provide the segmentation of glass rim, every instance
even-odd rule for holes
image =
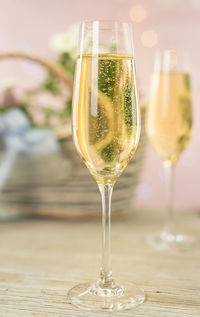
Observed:
[[[101,20],[95,19],[97,20],[85,20],[79,23],[79,26],[81,26],[85,24],[93,24],[95,22],[104,23],[113,24],[118,23],[116,24],[126,25],[130,27],[133,27],[133,24],[130,22],[118,20],[106,19],[101,19],[103,20],[99,19]]]
[[[153,71],[156,72],[164,71],[164,72],[185,71],[189,72],[190,70],[190,55],[188,51],[186,50],[181,50],[179,49],[177,50],[173,48],[168,48],[170,49],[156,50],[156,52],[155,50]]]
[[[159,49],[155,50],[155,54],[153,55],[157,56],[161,56],[169,54],[175,54],[179,56],[187,56],[187,55],[189,56],[190,54],[188,50],[177,49],[171,48],[166,48],[164,49]]]
[[[89,20],[83,21],[79,23],[79,37],[80,41],[77,47],[77,56],[82,55],[84,50],[86,52],[86,48],[84,45],[84,39],[86,35],[86,39],[90,35],[94,42],[92,45],[92,51],[94,48],[94,44],[96,49],[99,44],[99,39],[100,37],[100,42],[103,37],[109,37],[113,40],[117,37],[123,36],[126,40],[127,37],[126,43],[122,43],[126,44],[125,51],[120,48],[121,52],[123,51],[122,55],[130,56],[134,55],[133,36],[133,28],[131,23],[127,22],[123,22],[118,20],[106,19],[99,20],[95,19],[90,21]],[[87,53],[91,53],[91,48],[89,51],[87,48]],[[118,43],[118,38],[117,38],[116,43]],[[98,43],[96,42],[98,38]],[[106,49],[108,47],[105,45]],[[96,53],[98,51],[95,49]],[[115,50],[118,51],[118,49]],[[126,55],[125,53],[126,50]]]

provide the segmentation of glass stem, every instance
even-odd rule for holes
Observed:
[[[164,165],[165,175],[166,194],[166,203],[165,201],[166,206],[167,224],[165,230],[166,232],[170,233],[174,233],[175,222],[174,218],[173,203],[173,167],[171,163],[166,162]]]
[[[107,287],[109,288],[113,282],[111,266],[110,255],[110,235],[111,213],[111,200],[113,188],[113,184],[98,184],[101,195],[102,203],[102,264],[101,269],[100,278],[102,285],[102,287]]]

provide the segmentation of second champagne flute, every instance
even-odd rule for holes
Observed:
[[[138,145],[140,130],[140,115],[136,87],[132,32],[129,24],[112,21],[96,21],[83,23],[80,29],[79,46],[76,67],[73,104],[73,133],[76,149],[97,183],[101,194],[102,202],[102,260],[100,276],[96,282],[80,284],[72,288],[68,294],[71,303],[85,310],[116,311],[132,308],[143,302],[145,298],[144,291],[131,283],[119,283],[113,279],[110,260],[110,233],[111,199],[114,184],[132,157]]]
[[[176,228],[172,203],[173,186],[173,170],[175,165],[181,154],[188,144],[190,139],[192,124],[191,94],[190,89],[190,78],[188,68],[188,55],[185,53],[177,53],[173,50],[169,50],[156,54],[154,70],[151,79],[149,104],[147,110],[146,129],[149,139],[162,161],[165,173],[166,191],[166,214],[168,218],[167,224],[160,233],[154,234],[147,237],[147,241],[155,247],[161,249],[174,247],[176,248],[190,246],[194,241],[193,237],[188,236],[182,233],[177,232]]]

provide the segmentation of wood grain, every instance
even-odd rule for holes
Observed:
[[[100,221],[94,220],[55,220],[34,218],[16,222],[0,223],[0,317],[29,317],[33,316],[42,317],[76,317],[80,316],[87,317],[109,316],[109,313],[90,313],[81,311],[71,306],[67,301],[67,292],[75,283],[95,279],[98,275],[100,262],[101,232]],[[144,304],[133,310],[118,313],[114,316],[141,317],[200,317],[200,250],[199,243],[189,250],[181,251],[157,251],[152,249],[144,243],[144,236],[150,232],[154,232],[160,228],[162,221],[161,212],[135,212],[130,215],[112,222],[112,258],[114,275],[120,280],[132,281],[144,288],[148,299]],[[197,213],[191,212],[187,214],[182,214],[180,226],[200,238],[200,217]]]

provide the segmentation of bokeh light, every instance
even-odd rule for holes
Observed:
[[[147,15],[146,8],[141,5],[135,5],[130,8],[130,16],[132,20],[133,21],[139,23],[145,20]]]
[[[148,47],[150,48],[155,46],[156,45],[158,41],[158,37],[156,32],[152,30],[147,30],[143,32],[141,36],[141,41],[143,46]]]

